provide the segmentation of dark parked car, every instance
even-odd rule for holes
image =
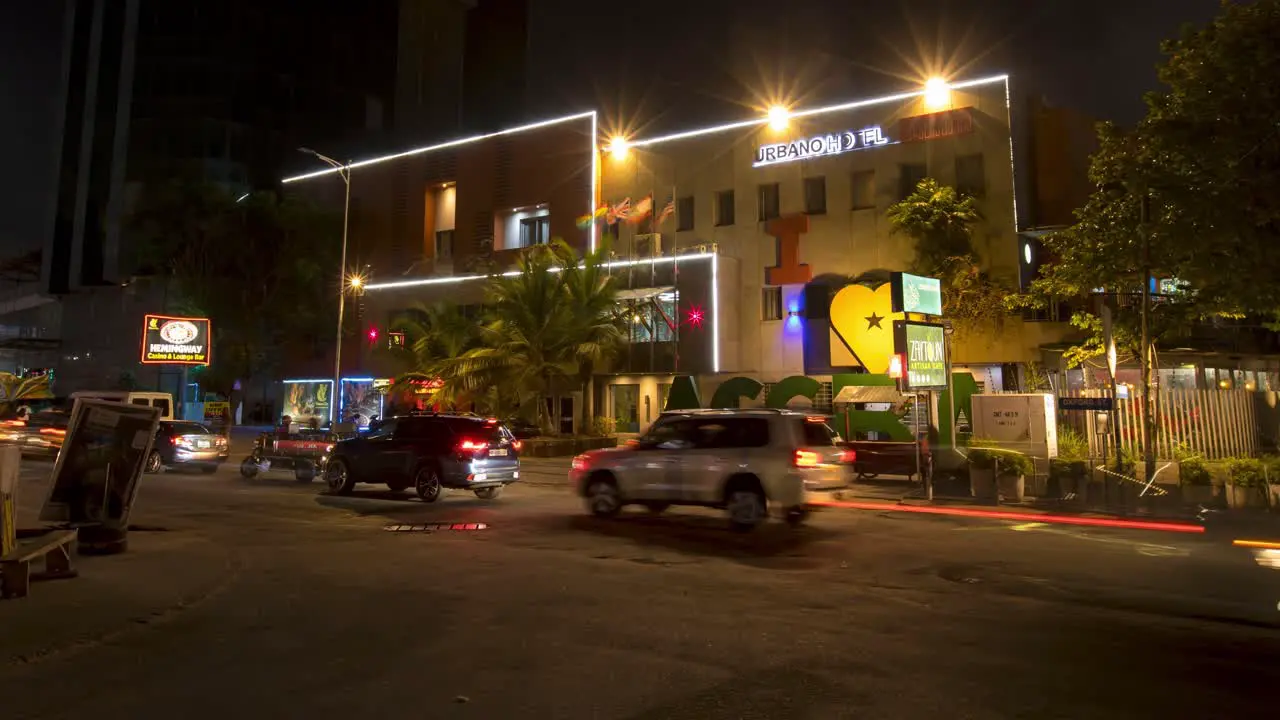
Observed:
[[[389,419],[368,434],[337,443],[326,467],[326,480],[331,492],[348,494],[357,483],[384,484],[396,492],[412,487],[425,502],[435,502],[446,488],[470,490],[483,499],[497,498],[504,486],[518,480],[521,442],[497,420],[465,415],[433,414],[402,416]]]
[[[199,423],[188,421],[161,421],[145,468],[146,472],[155,473],[163,467],[197,467],[206,473],[212,473],[228,459],[229,453],[227,438]]]

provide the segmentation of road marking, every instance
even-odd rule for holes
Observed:
[[[1009,527],[1010,530],[1023,532],[1039,528],[1046,527],[1045,523],[1032,522],[1030,523],[1023,523]]]

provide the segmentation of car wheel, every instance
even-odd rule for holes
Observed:
[[[670,503],[660,502],[649,502],[645,504],[646,509],[651,513],[656,515],[662,513],[670,507]]]
[[[735,529],[745,531],[753,529],[767,518],[767,505],[763,492],[757,487],[744,484],[731,488],[727,494],[726,507],[729,514],[731,524]]]
[[[212,474],[216,472],[218,468],[217,466],[202,466],[201,471],[205,474]]]
[[[310,482],[314,479],[315,473],[315,467],[311,462],[301,461],[295,465],[295,479],[300,482]]]
[[[475,494],[479,499],[492,500],[498,498],[502,492],[503,487],[488,487],[475,490]]]
[[[326,470],[326,483],[331,493],[341,495],[349,494],[355,485],[347,464],[343,459],[330,462]]]
[[[430,465],[424,465],[416,472],[414,486],[417,494],[424,502],[432,503],[438,500],[442,494],[443,489],[438,471]]]
[[[623,505],[621,496],[615,481],[607,476],[590,480],[585,493],[587,506],[591,513],[599,517],[612,517],[619,513]]]
[[[259,472],[259,467],[257,462],[255,462],[253,458],[247,458],[241,462],[240,473],[244,478],[254,478]]]
[[[150,473],[158,473],[162,467],[162,459],[159,450],[152,450],[147,458],[145,466],[145,472]]]

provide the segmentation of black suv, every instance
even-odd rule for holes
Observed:
[[[349,494],[356,483],[383,483],[396,492],[412,487],[425,502],[435,502],[445,488],[466,489],[485,499],[497,498],[504,486],[518,480],[521,443],[496,419],[460,415],[436,414],[402,416],[389,419],[363,436],[337,442],[326,468],[325,475],[329,489],[336,494]]]

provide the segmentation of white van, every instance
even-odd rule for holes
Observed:
[[[161,411],[160,420],[175,420],[172,394],[163,392],[135,391],[79,391],[71,394],[70,399],[74,402],[77,398],[99,400],[145,406],[158,407]]]

